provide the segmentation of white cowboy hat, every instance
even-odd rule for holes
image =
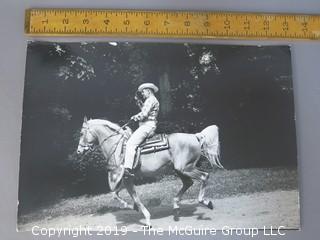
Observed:
[[[152,83],[145,83],[141,84],[138,88],[138,92],[142,91],[144,89],[149,88],[147,89],[152,89],[155,93],[159,91],[157,90],[159,90],[157,86]]]

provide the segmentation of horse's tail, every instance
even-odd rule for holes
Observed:
[[[219,130],[217,126],[216,125],[212,125],[207,127],[199,133],[195,134],[200,143],[201,147],[202,155],[208,159],[212,166],[215,166],[219,168],[223,168],[223,167],[220,161],[220,149],[219,134]]]

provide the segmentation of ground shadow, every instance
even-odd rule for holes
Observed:
[[[143,225],[144,223],[144,217],[142,213],[141,212],[137,212],[133,210],[118,210],[120,211],[112,212],[112,214],[116,217],[117,223],[118,225],[122,225],[139,224]],[[180,215],[180,219],[186,217],[194,217],[195,220],[213,220],[209,217],[205,217],[205,213],[197,213],[197,207],[202,207],[197,204],[183,204],[185,205],[181,205]],[[155,219],[159,219],[169,217],[171,216],[173,222],[173,210],[172,206],[156,206],[158,207],[148,208],[150,212],[151,216],[151,220]]]

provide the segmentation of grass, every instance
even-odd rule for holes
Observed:
[[[266,169],[217,170],[211,174],[207,188],[206,197],[213,199],[221,199],[232,196],[242,195],[246,195],[257,192],[271,192],[277,190],[292,190],[298,188],[297,175],[297,170],[293,168],[270,168]],[[59,202],[49,207],[38,209],[29,214],[19,216],[18,223],[23,224],[35,221],[49,219],[71,215],[81,215],[102,214],[108,212],[117,211],[121,207],[117,200],[112,199],[112,194],[102,194],[94,196],[86,195],[74,198],[61,199]],[[137,187],[138,194],[144,204],[148,207],[172,205],[173,198],[179,190],[182,185],[180,180],[175,176],[167,176],[159,182],[141,185]],[[197,199],[199,188],[199,183],[195,183],[184,195],[184,199]],[[120,195],[127,201],[132,202],[132,201],[124,189]]]

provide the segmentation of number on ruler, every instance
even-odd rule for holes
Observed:
[[[268,31],[270,28],[270,22],[268,20],[264,20],[263,23],[264,27],[262,28],[266,31]]]
[[[230,22],[227,18],[224,22],[224,29],[227,29],[225,30],[230,29]]]
[[[206,27],[210,27],[210,23],[207,21],[202,24]]]
[[[250,22],[251,21],[248,20],[244,21],[244,30],[248,31],[249,29],[250,31]]]
[[[86,24],[84,25],[89,24],[89,22],[90,22],[88,18],[84,18],[86,19],[83,19],[83,24]]]
[[[283,30],[286,31],[290,30],[289,29],[289,23],[286,21],[284,21],[282,25],[283,26]]]
[[[185,25],[183,26],[190,27],[191,24],[190,21],[185,21],[184,24]]]
[[[308,23],[307,22],[303,22],[302,25],[302,31],[307,32],[308,30]]]
[[[69,24],[69,19],[68,18],[64,18],[62,21],[63,24]]]
[[[144,23],[144,25],[149,26],[150,24],[150,20],[145,20]]]

